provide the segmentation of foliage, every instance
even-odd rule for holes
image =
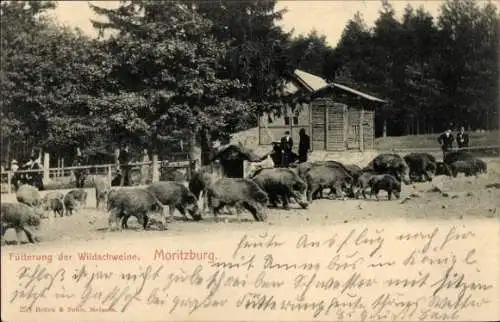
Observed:
[[[137,147],[159,148],[171,145],[181,145],[180,138],[193,147],[197,138],[223,137],[256,125],[256,118],[264,112],[280,113],[283,105],[296,102],[281,95],[287,76],[296,68],[339,82],[390,100],[390,104],[376,112],[376,131],[380,135],[384,121],[389,135],[430,133],[442,130],[450,124],[489,129],[498,127],[499,34],[500,18],[496,7],[491,1],[481,6],[474,0],[448,0],[443,3],[440,15],[436,18],[422,8],[407,7],[399,20],[388,0],[384,0],[374,26],[370,29],[359,12],[348,22],[336,47],[332,48],[323,36],[312,30],[309,34],[293,37],[276,25],[286,11],[275,11],[276,0],[222,0],[218,1],[184,0],[154,1],[121,1],[118,9],[107,9],[91,5],[92,9],[105,19],[93,22],[96,28],[115,31],[110,38],[90,39],[77,30],[58,25],[45,14],[56,6],[52,1],[2,1],[0,7],[2,24],[1,43],[1,131],[3,141],[36,141],[38,146],[61,154],[78,146],[88,151],[105,151],[125,140]]]
[[[118,32],[105,41],[109,52],[113,58],[109,78],[115,80],[114,86],[100,97],[95,107],[95,113],[104,116],[113,132],[121,135],[120,139],[145,137],[147,142],[151,142],[153,148],[157,148],[160,142],[168,140],[172,135],[181,134],[186,128],[194,138],[200,130],[214,131],[228,126],[228,118],[241,111],[245,112],[248,106],[238,98],[238,93],[246,86],[240,80],[229,76],[223,64],[228,48],[228,43],[216,40],[212,33],[212,22],[199,13],[196,8],[178,1],[159,2],[153,1],[132,1],[121,4],[118,9],[105,9],[95,6],[91,6],[98,14],[106,16],[110,23],[93,22],[95,26],[101,28],[113,28]]]
[[[497,128],[498,84],[498,58],[497,45],[499,41],[498,34],[500,18],[494,5],[490,2],[481,8],[474,0],[449,0],[443,3],[440,16],[436,19],[421,7],[415,10],[410,4],[406,8],[401,21],[396,18],[394,10],[388,1],[384,0],[373,30],[367,29],[359,13],[349,21],[337,46],[329,58],[328,66],[334,70],[328,72],[327,78],[352,85],[363,90],[374,93],[389,99],[392,103],[377,112],[377,131],[380,135],[382,122],[387,121],[389,135],[432,133],[443,130],[451,124],[454,127],[463,125],[472,129],[483,128]]]
[[[2,46],[1,94],[2,114],[2,133],[4,139],[25,140],[36,138],[37,145],[49,151],[58,152],[84,144],[106,126],[97,115],[91,115],[89,105],[93,97],[103,86],[103,78],[106,73],[106,66],[99,63],[107,61],[99,50],[100,44],[85,37],[79,31],[57,25],[44,15],[48,9],[54,8],[54,2],[15,2],[2,2],[2,32],[1,36]]]
[[[328,45],[326,40],[326,36],[318,34],[317,30],[313,30],[306,36],[300,35],[291,41],[288,49],[290,62],[295,68],[301,69],[318,76],[325,77],[325,72],[328,66],[325,66],[327,61],[327,57],[334,49]]]
[[[279,110],[283,103],[279,94],[286,80],[283,77],[290,68],[287,53],[288,42],[290,35],[276,25],[286,11],[275,11],[276,0],[248,0],[234,1],[230,0],[212,1],[197,0],[196,4],[200,13],[213,21],[212,31],[217,41],[228,42],[228,48],[225,66],[230,77],[237,78],[243,83],[248,85],[240,92],[241,98],[253,106],[253,111],[257,113]]]

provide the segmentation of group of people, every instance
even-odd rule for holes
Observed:
[[[13,174],[10,180],[10,184],[16,189],[22,184],[29,184],[43,190],[43,176],[41,172],[29,172],[25,173],[20,170],[38,170],[42,169],[41,163],[39,158],[34,154],[32,154],[27,162],[19,166],[17,160],[13,159],[10,164],[10,168],[9,171]],[[2,166],[2,174],[5,170]],[[6,178],[2,176],[2,181]]]
[[[119,166],[117,170],[119,178],[119,186],[130,186],[130,173],[133,166],[132,163],[132,158],[131,154],[129,150],[129,145],[125,144],[119,152],[118,159],[118,164]],[[147,164],[143,164],[140,171],[141,173],[141,183],[144,184],[146,183],[149,173],[149,167]],[[140,162],[145,163],[150,161],[147,149],[144,149],[142,153]]]
[[[40,161],[35,155],[31,155],[28,162],[27,162],[21,167],[26,170],[40,169],[42,167],[39,165]],[[10,164],[10,166],[9,170],[14,173],[18,171],[20,167],[19,166],[17,159],[13,159]],[[2,165],[2,172],[6,171],[5,170]]]
[[[280,143],[279,149],[281,150],[281,167],[288,167],[289,164],[294,162],[294,152],[292,151],[293,145],[293,140],[290,135],[290,131],[285,131],[285,135],[281,138]],[[306,133],[305,129],[303,127],[299,132],[298,158],[299,163],[307,162],[308,156],[311,150],[310,141],[310,137]]]
[[[465,128],[462,126],[454,137],[451,129],[449,129],[439,136],[438,141],[443,152],[443,155],[450,151],[453,147],[453,142],[456,141],[459,149],[465,148],[469,146],[469,135],[465,132]],[[295,154],[292,152],[293,144],[293,140],[290,135],[290,131],[286,131],[284,136],[280,139],[281,159],[281,166],[286,167],[294,161],[292,156]],[[307,162],[308,156],[311,150],[310,142],[310,138],[306,133],[303,127],[299,132],[298,159],[299,163]]]
[[[298,157],[292,150],[294,143],[289,131],[285,132],[279,143],[279,147],[277,146],[281,153],[281,167],[287,167],[297,159],[299,163],[307,162],[309,153],[311,152],[310,137],[306,133],[305,129],[301,128],[299,132]],[[459,150],[469,146],[469,136],[465,131],[463,125],[454,138],[451,128],[439,136],[438,140],[444,155],[453,148],[453,142],[456,140]],[[129,147],[126,143],[120,150],[118,158],[120,182],[119,186],[125,186],[129,185],[129,177],[131,157]],[[25,169],[36,169],[40,168],[38,158],[33,154],[27,163],[22,167]],[[19,168],[18,164],[16,160],[12,160],[10,166],[11,171],[16,172]],[[143,162],[147,157],[147,149],[143,154]],[[81,160],[77,156],[77,161]]]
[[[450,128],[447,129],[444,133],[439,136],[438,141],[440,145],[443,152],[443,156],[453,148],[453,142],[456,140],[459,149],[465,148],[469,146],[469,135],[465,131],[464,127],[462,126],[456,136],[454,137]]]

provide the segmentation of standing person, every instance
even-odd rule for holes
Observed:
[[[32,154],[30,158],[30,161],[28,161],[29,169],[33,170],[40,169],[41,169],[39,162],[39,160],[36,155]]]
[[[32,156],[30,156],[30,157],[26,163],[24,165],[23,163],[23,168],[30,169],[31,169],[31,168],[33,165],[34,161],[34,157]]]
[[[76,183],[76,188],[83,188],[85,183],[85,181],[88,175],[88,169],[83,168],[79,168],[74,170],[75,181]],[[81,149],[77,149],[77,154],[73,162],[73,166],[76,167],[81,167],[85,165],[86,161],[80,150]]]
[[[119,160],[121,171],[120,187],[121,186],[128,186],[129,166],[130,161],[129,146],[125,144],[119,154]]]
[[[39,190],[43,190],[44,189],[43,184],[43,176],[41,172],[37,171],[38,172],[31,172],[27,173],[28,184],[38,188]],[[35,154],[31,154],[30,161],[28,162],[29,166],[27,169],[32,170],[41,170],[42,168],[40,164],[40,159]]]
[[[439,136],[438,141],[438,142],[441,146],[441,148],[443,152],[443,159],[448,151],[451,150],[454,139],[450,128],[448,128],[444,133]]]
[[[301,128],[299,132],[299,138],[300,136],[298,152],[299,156],[299,163],[307,162],[307,159],[310,148],[310,138],[306,133],[304,128]]]
[[[15,172],[19,169],[18,163],[17,160],[13,159],[11,162],[10,171]]]
[[[456,135],[456,139],[457,143],[459,149],[466,147],[468,147],[469,143],[469,135],[466,133],[465,132],[463,125],[460,129],[459,133]]]
[[[293,145],[293,141],[291,137],[290,136],[290,132],[286,131],[284,136],[281,139],[282,160],[282,167],[288,167],[291,154]]]

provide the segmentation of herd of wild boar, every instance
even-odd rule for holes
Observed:
[[[487,163],[463,151],[456,151],[447,154],[442,162],[438,162],[432,155],[425,153],[412,153],[403,157],[397,154],[381,154],[376,157],[364,168],[335,161],[308,162],[297,164],[289,168],[262,168],[255,170],[245,178],[229,178],[215,179],[209,167],[202,168],[193,175],[187,184],[175,181],[161,181],[142,188],[135,187],[111,189],[105,181],[97,179],[94,182],[97,208],[104,208],[108,213],[108,230],[128,228],[127,221],[133,215],[145,230],[151,222],[150,214],[154,213],[161,214],[163,228],[172,218],[176,209],[185,219],[200,220],[208,208],[216,220],[223,208],[232,213],[235,209],[239,221],[241,212],[248,210],[256,221],[266,221],[267,206],[289,208],[291,203],[296,203],[305,210],[315,199],[323,198],[324,190],[328,188],[329,196],[334,194],[336,198],[368,198],[374,196],[379,199],[379,191],[386,191],[389,201],[393,196],[399,199],[403,183],[408,184],[419,181],[431,181],[434,175],[445,175],[456,177],[458,173],[464,173],[467,177],[487,172]],[[65,194],[54,191],[41,198],[38,190],[30,186],[21,186],[16,193],[18,203],[2,203],[1,208],[2,240],[7,228],[14,228],[18,237],[23,230],[29,241],[34,244],[38,240],[31,229],[38,229],[42,218],[50,216],[52,211],[54,218],[72,215],[75,210],[80,209],[86,205],[87,193],[82,189],[73,190]]]
[[[8,228],[14,228],[19,242],[21,233],[24,232],[29,242],[33,243],[38,240],[32,229],[38,230],[42,218],[46,218],[45,212],[53,212],[55,218],[58,214],[60,217],[72,215],[74,211],[82,208],[86,205],[87,199],[87,192],[82,189],[78,189],[72,190],[65,194],[57,191],[48,192],[42,199],[38,189],[28,185],[24,185],[19,187],[16,193],[16,198],[19,203],[1,203],[1,218],[2,240]]]

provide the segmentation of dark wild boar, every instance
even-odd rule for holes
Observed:
[[[143,229],[146,230],[148,226],[150,212],[157,212],[161,213],[164,229],[166,226],[166,216],[167,208],[151,193],[145,189],[137,188],[130,189],[121,189],[117,190],[111,194],[108,199],[108,207],[110,215],[108,221],[108,231],[112,231],[113,222],[119,229],[128,228],[127,223],[130,216],[135,216],[142,225]]]
[[[367,166],[364,170],[371,171],[375,172],[379,174],[390,174],[394,176],[398,181],[403,182],[408,185],[411,181],[409,175],[409,167],[404,159],[400,155],[392,153],[385,153],[379,155],[372,160]]]
[[[22,185],[16,192],[16,198],[18,202],[28,205],[28,206],[37,207],[41,206],[42,200],[42,199],[39,192],[35,187],[28,185]]]
[[[437,167],[436,164],[436,159],[431,155],[427,153],[410,153],[403,158],[408,165],[410,170],[410,178],[414,181],[432,181],[432,177],[435,175]]]
[[[268,201],[268,197],[265,191],[256,184],[252,179],[242,178],[223,178],[214,183],[208,190],[208,203],[213,212],[216,221],[220,210],[225,206],[234,207],[240,207],[249,211],[256,221],[264,221],[266,218],[266,213],[265,209]],[[240,222],[240,211],[237,212],[238,220]]]
[[[322,165],[318,166],[314,166],[306,173],[307,193],[308,202],[312,202],[313,198],[317,196],[322,197],[322,190],[326,188],[330,189],[331,193],[335,192],[339,198],[344,198],[344,188],[352,189],[353,179],[346,170],[340,167],[334,167],[326,165]]]
[[[280,198],[284,209],[289,209],[290,198],[293,197],[302,208],[306,209],[308,206],[306,195],[307,186],[305,182],[301,179],[297,173],[290,169],[286,168],[265,168],[257,171],[251,179],[255,181],[267,194],[270,202],[275,208]]]
[[[29,242],[32,243],[40,242],[33,230],[38,230],[40,226],[41,220],[40,215],[42,214],[36,209],[21,203],[2,203],[0,212],[1,214],[0,218],[2,231],[2,243],[4,240],[4,236],[7,230],[7,229],[14,228],[16,232],[17,242],[19,244],[21,240],[21,232],[24,231]]]
[[[378,194],[380,190],[386,191],[388,195],[388,200],[391,200],[392,195],[396,196],[396,198],[400,199],[401,187],[401,182],[392,175],[388,174],[375,175],[370,178],[369,183],[371,189],[370,196],[375,195],[377,200],[379,200]]]
[[[151,193],[164,205],[168,206],[170,219],[172,219],[176,208],[187,220],[186,210],[194,220],[201,220],[202,218],[197,202],[197,199],[193,193],[188,190],[184,185],[178,182],[170,181],[164,181],[149,185],[146,189]]]
[[[44,196],[42,200],[43,208],[43,210],[50,212],[51,210],[54,214],[54,219],[58,215],[63,218],[65,211],[64,198],[64,194],[60,192],[55,191],[51,191]]]

